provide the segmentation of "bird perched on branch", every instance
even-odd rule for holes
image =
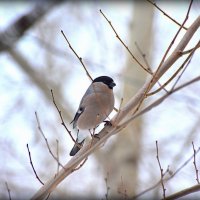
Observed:
[[[96,127],[106,119],[112,111],[114,107],[114,100],[113,87],[116,86],[116,85],[112,78],[111,78],[107,76],[102,76],[95,78],[91,84],[88,88],[81,100],[79,107],[72,122],[71,123],[73,124],[73,128],[77,128],[78,129],[76,142],[70,153],[70,156],[73,156],[79,151],[83,144],[86,137],[85,134],[81,134],[81,133],[86,131],[92,133],[94,133]]]

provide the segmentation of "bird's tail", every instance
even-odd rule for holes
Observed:
[[[79,143],[77,138],[76,141],[76,142],[73,147],[71,151],[70,152],[70,156],[74,156],[81,148],[82,147],[85,140],[83,140],[83,141]],[[77,146],[77,144],[78,144],[78,145]]]

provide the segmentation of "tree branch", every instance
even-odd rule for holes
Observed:
[[[44,185],[43,181],[38,177],[40,176],[38,176],[33,164],[31,156],[31,153],[29,149],[29,145],[27,143],[27,148],[30,162],[31,166],[36,177],[42,185]]]
[[[26,31],[30,28],[41,18],[55,5],[56,5],[56,2],[55,1],[51,1],[49,2],[45,2],[41,4],[36,4],[30,11],[25,14],[24,14],[21,16],[7,27],[4,31],[0,32],[0,51],[5,51],[13,47],[14,44],[23,36]]]
[[[6,188],[8,192],[8,194],[9,200],[13,200],[11,198],[11,194],[10,189],[7,182],[5,182]]]
[[[41,127],[40,122],[36,111],[35,114],[35,115],[37,123],[38,129],[42,136],[45,141],[47,148],[49,152],[54,159],[57,163],[57,164],[63,168],[65,167],[60,163],[60,162],[58,158],[54,155],[51,149],[47,139]]]
[[[181,166],[177,169],[176,170],[174,173],[170,174],[170,176],[164,179],[164,182],[166,182],[174,177],[191,161],[194,156],[194,154],[188,158],[182,165],[181,163]],[[150,188],[146,189],[135,196],[134,195],[133,199],[136,199],[146,193],[154,189],[158,186],[160,185],[161,181],[160,179],[159,181],[152,186]],[[199,147],[196,152],[196,154],[199,153],[200,149]]]
[[[194,158],[193,163],[195,168],[196,178],[197,183],[200,184],[199,177],[199,173],[198,175],[199,171],[197,167],[196,160],[196,151],[193,141],[192,143],[194,155]]]
[[[166,189],[164,185],[164,178],[163,167],[162,169],[160,161],[159,156],[158,141],[156,141],[156,153],[157,151],[156,156],[159,166],[161,179],[160,178],[161,182],[160,180],[162,186],[163,194],[163,196],[164,200],[165,200],[166,196],[165,198],[166,190]]]
[[[94,138],[90,144],[83,146],[79,152],[73,157],[69,161],[60,171],[55,178],[53,177],[43,186],[40,189],[31,199],[41,199],[45,198],[48,194],[50,192],[65,178],[72,173],[74,168],[79,165],[79,163],[87,157],[98,147],[114,134],[118,132],[122,127],[118,126],[121,121],[135,108],[141,100],[143,100],[145,94],[148,88],[151,89],[162,76],[180,57],[180,51],[182,52],[189,42],[200,25],[200,15],[192,24],[187,31],[179,43],[176,48],[168,58],[163,63],[157,72],[156,76],[152,80],[152,77],[146,81],[143,87],[139,90],[135,96],[131,98],[127,104],[113,117],[112,122],[113,126],[106,126],[100,131],[98,139]]]
[[[154,1],[148,0],[146,0],[154,6],[167,17],[172,21],[179,26],[181,26],[181,24],[171,17],[158,6]],[[183,28],[183,29],[187,30],[188,28],[187,29],[184,25]]]
[[[115,29],[112,24],[111,21],[110,22],[104,13],[103,13],[101,9],[100,8],[100,12],[109,24],[114,32],[117,38],[122,44],[126,49],[132,57],[133,61],[134,59],[138,65],[147,72],[147,73],[152,74],[151,69],[144,67],[139,61],[133,54],[129,48],[123,41],[120,37]]]
[[[178,74],[184,67],[186,65],[187,67],[187,63],[191,61],[190,60],[192,57],[194,53],[198,47],[200,43],[200,41],[198,41],[198,42],[193,49],[193,50],[187,57],[184,61],[183,63],[176,71],[169,79],[170,80],[168,80],[162,85],[157,89],[154,91],[147,94],[147,96],[150,96],[160,91],[161,90],[171,82]]]
[[[164,199],[167,200],[172,200],[177,199],[181,197],[187,196],[187,195],[192,193],[199,192],[200,190],[200,185],[198,184],[196,185],[195,185],[186,189],[180,191],[169,196]]]
[[[61,32],[69,46],[69,47],[73,52],[76,56],[82,65],[85,71],[87,76],[89,77],[92,82],[93,80],[93,79],[87,69],[84,63],[83,62],[82,58],[78,55],[71,45],[64,32],[63,31],[62,29]]]

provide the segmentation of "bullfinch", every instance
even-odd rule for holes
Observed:
[[[71,123],[73,124],[73,128],[74,128],[78,129],[77,134],[76,145],[75,143],[70,153],[70,156],[73,156],[79,151],[83,144],[86,137],[84,134],[84,136],[79,133],[79,129],[81,133],[87,131],[87,133],[93,131],[94,134],[94,132],[96,127],[106,119],[112,111],[114,107],[114,100],[113,87],[116,86],[116,85],[112,78],[111,78],[107,76],[101,76],[94,79],[90,86],[89,86],[81,100],[79,107],[76,113],[72,122]]]

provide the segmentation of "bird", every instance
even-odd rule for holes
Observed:
[[[73,129],[78,129],[77,134],[76,142],[70,152],[70,156],[74,156],[81,148],[82,147],[86,137],[85,131],[87,131],[87,134],[93,130],[93,134],[98,125],[102,123],[107,118],[114,108],[114,104],[115,100],[114,98],[113,89],[116,85],[114,81],[111,77],[107,76],[100,76],[96,78],[95,78],[90,85],[83,96],[81,100],[77,111],[71,123],[73,124]],[[85,132],[82,135],[81,132]]]

